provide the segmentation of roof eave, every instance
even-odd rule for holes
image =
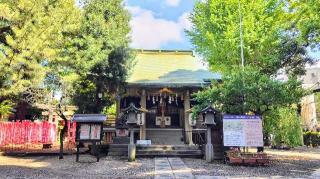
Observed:
[[[130,87],[136,87],[153,88],[161,88],[165,87],[174,88],[183,88],[187,87],[194,88],[201,88],[209,86],[212,83],[203,82],[205,83],[143,83],[137,82],[139,83],[130,82],[132,83],[127,83],[127,86]]]

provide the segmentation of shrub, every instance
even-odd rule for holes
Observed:
[[[303,134],[304,144],[308,146],[314,146],[312,147],[320,146],[320,132],[315,132],[310,131],[306,132]]]
[[[272,144],[276,146],[285,145],[290,146],[288,147],[293,147],[302,145],[302,135],[301,122],[300,118],[297,113],[296,110],[288,107],[284,108],[279,108],[271,111],[265,114],[264,119],[264,130],[265,134],[271,134],[273,135],[273,139]]]
[[[14,105],[14,103],[9,100],[5,100],[1,102],[0,105],[0,120],[7,120],[5,119],[9,116],[8,115],[12,114],[12,110]]]
[[[106,108],[105,107],[103,113],[110,116],[115,116],[116,114],[116,104],[114,104],[112,105],[110,107]]]

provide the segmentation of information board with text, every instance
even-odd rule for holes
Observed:
[[[79,138],[81,140],[102,140],[100,139],[101,137],[101,125],[99,124],[80,124],[80,130],[79,135],[80,133]]]
[[[223,118],[223,132],[224,146],[230,146],[251,147],[258,147],[263,146],[263,142],[262,123],[261,117],[256,115],[224,115]]]

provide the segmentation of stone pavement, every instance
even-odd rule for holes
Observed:
[[[181,158],[155,158],[155,179],[190,179],[195,177],[192,174],[191,169],[187,167],[183,161],[182,162]]]
[[[175,157],[167,157],[169,158],[163,157],[165,158],[155,158],[154,163],[155,161],[155,179],[193,179],[191,178],[198,179],[275,179],[273,178],[277,179],[288,178],[286,177],[280,176],[258,177],[254,177],[232,176],[216,176],[198,175],[194,176],[190,168],[186,166],[186,165],[182,160],[181,158]],[[310,178],[315,179],[320,179],[320,169],[317,169],[310,177]]]
[[[313,173],[310,177],[311,178],[319,179],[320,177],[320,168],[318,169],[314,172]]]

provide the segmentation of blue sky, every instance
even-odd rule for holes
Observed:
[[[193,10],[194,0],[126,0],[126,5],[132,15],[131,25],[132,27],[132,42],[131,46],[135,48],[152,49],[175,49],[184,50],[191,49],[192,47],[184,31],[185,29],[189,29],[191,25],[188,19],[188,14]]]
[[[184,30],[191,28],[191,24],[188,18],[189,13],[192,12],[194,4],[194,0],[125,0],[126,6],[132,15],[131,23],[132,30],[131,34],[132,40],[131,46],[134,48],[149,49],[163,49],[186,50],[192,49],[192,46],[185,33]],[[315,58],[320,59],[320,51],[314,52],[310,51],[310,55]]]

